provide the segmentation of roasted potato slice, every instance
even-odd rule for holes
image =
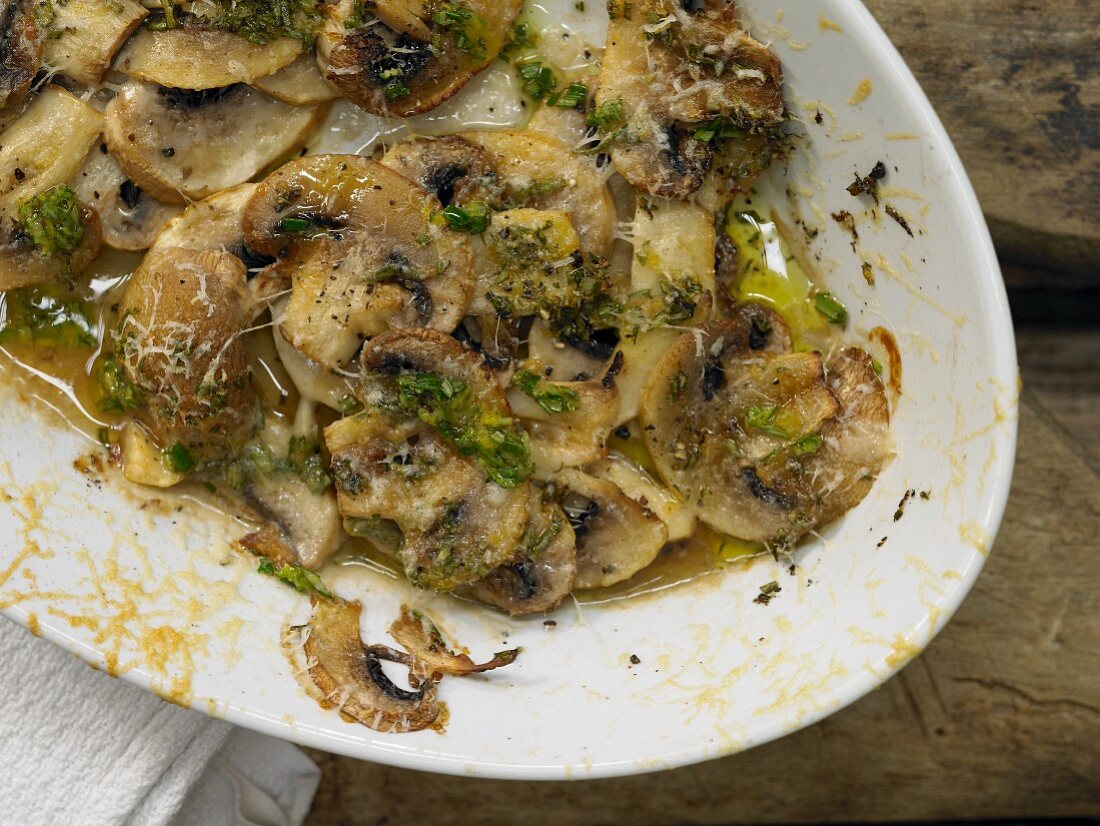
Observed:
[[[198,92],[169,89],[129,81],[107,107],[106,139],[111,152],[131,180],[154,197],[164,202],[181,204],[190,199],[199,199],[253,178],[262,170],[302,145],[324,116],[324,105],[312,107],[292,107],[246,85],[238,85]]]
[[[379,0],[367,7],[355,0],[342,0],[326,7],[324,27],[317,40],[317,58],[324,76],[354,103],[373,114],[406,117],[430,110],[462,88],[473,75],[490,65],[504,45],[523,0],[462,0],[430,4],[414,0]]]

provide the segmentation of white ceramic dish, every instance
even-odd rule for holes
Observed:
[[[92,446],[51,414],[31,411],[8,382],[0,391],[0,602],[5,614],[98,666],[177,701],[276,736],[365,759],[431,771],[511,778],[599,777],[681,765],[744,749],[806,726],[872,690],[922,649],[950,618],[978,575],[1006,504],[1015,447],[1017,376],[1012,330],[999,270],[978,205],[951,143],[911,74],[868,12],[854,0],[746,2],[757,36],[771,41],[783,62],[793,107],[807,122],[810,139],[783,176],[777,169],[760,183],[780,212],[796,210],[822,231],[813,242],[827,286],[848,304],[855,336],[881,325],[894,332],[904,365],[903,393],[893,412],[899,452],[864,503],[799,551],[794,576],[768,558],[655,594],[605,605],[565,606],[555,614],[556,628],[413,592],[405,583],[360,569],[344,569],[329,579],[339,594],[364,599],[364,638],[380,642],[401,601],[432,605],[446,632],[479,654],[518,644],[526,650],[514,666],[486,677],[445,681],[441,692],[451,714],[445,732],[382,735],[322,710],[299,689],[279,645],[280,626],[309,614],[304,600],[274,580],[251,574],[255,566],[229,550],[234,524],[201,509],[138,493],[78,461]],[[889,168],[885,198],[907,217],[917,234],[911,239],[890,219],[871,220],[844,187],[882,158]],[[862,257],[873,264],[877,284],[866,284],[848,238],[828,214],[842,208],[858,215]],[[774,579],[783,589],[770,605],[753,604],[760,586]],[[894,514],[905,490],[928,491],[912,498],[900,520]],[[852,96],[865,78],[872,90],[862,103]]]

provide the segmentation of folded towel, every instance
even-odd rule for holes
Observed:
[[[27,826],[66,824],[98,826],[298,826],[305,817],[319,781],[320,771],[297,747],[169,704],[149,693],[87,667],[84,663],[0,616],[0,763],[4,768],[0,825]]]

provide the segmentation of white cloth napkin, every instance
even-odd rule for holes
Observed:
[[[66,824],[106,826],[299,826],[307,813],[321,776],[318,767],[294,746],[167,703],[135,686],[110,678],[0,616],[0,764],[4,776],[0,784],[0,825],[27,826]]]

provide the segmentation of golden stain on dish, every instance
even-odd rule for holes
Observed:
[[[877,326],[868,331],[868,339],[881,347],[886,356],[885,372],[886,385],[892,397],[892,404],[896,405],[902,394],[902,380],[903,370],[901,354],[896,339],[892,333],[884,327]]]
[[[839,33],[843,33],[844,30],[840,24],[826,17],[823,13],[819,13],[818,20],[818,29],[820,33],[824,33],[828,31],[833,31]]]
[[[873,89],[872,81],[868,78],[863,78],[858,84],[852,95],[846,103],[850,106],[857,106],[867,100],[872,93]]]

